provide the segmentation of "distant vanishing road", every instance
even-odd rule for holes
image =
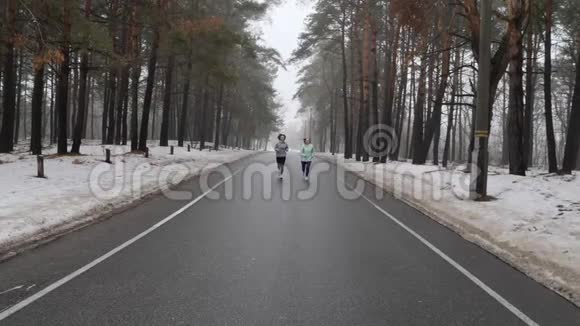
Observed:
[[[202,198],[198,177],[182,184],[178,189],[194,191],[193,199],[178,201],[159,196],[103,222],[86,228],[0,264],[0,325],[329,325],[396,325],[468,325],[528,325],[569,326],[580,325],[580,309],[414,209],[387,195],[382,199],[375,199],[375,189],[367,184],[364,197],[346,200],[339,190],[341,186],[335,166],[310,181],[318,188],[305,192],[309,185],[301,178],[299,156],[292,153],[287,163],[290,170],[285,179],[244,178],[243,170],[224,184],[222,175],[214,174],[209,180],[222,199]],[[233,172],[249,167],[258,171],[269,171],[274,155],[267,153],[229,165]],[[349,173],[344,181],[351,188],[358,179]],[[233,199],[224,198],[231,185]],[[327,164],[318,160],[315,164],[321,169]]]

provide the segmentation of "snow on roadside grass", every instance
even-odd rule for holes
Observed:
[[[461,171],[466,167],[445,170],[433,165],[418,166],[405,162],[391,162],[387,164],[359,163],[339,157],[337,163],[393,194],[458,232],[467,239],[478,244],[580,305],[580,179],[576,176],[564,176],[550,175],[534,169],[527,177],[511,176],[506,169],[491,167],[490,172],[488,193],[497,200],[486,202],[476,202],[469,200],[469,175]],[[328,159],[334,159],[330,154],[319,154]]]
[[[131,146],[102,146],[90,142],[81,148],[82,156],[56,156],[54,148],[46,148],[45,171],[46,179],[36,178],[36,157],[24,153],[0,155],[0,207],[0,254],[20,243],[49,235],[61,228],[65,229],[109,213],[115,209],[129,204],[147,195],[166,187],[182,178],[197,175],[204,169],[214,168],[222,164],[234,161],[250,155],[251,151],[237,150],[205,151],[193,150],[189,152],[184,148],[175,148],[175,155],[169,155],[169,147],[151,147],[149,160],[141,154],[129,153]],[[113,165],[105,164],[105,148],[111,149]]]

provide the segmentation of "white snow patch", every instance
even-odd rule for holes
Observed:
[[[144,155],[130,153],[130,146],[102,146],[93,141],[83,143],[81,150],[82,156],[56,156],[54,147],[44,149],[46,179],[35,178],[37,168],[36,157],[28,154],[24,146],[16,148],[16,154],[0,154],[0,252],[4,252],[16,244],[38,238],[42,238],[44,233],[52,234],[57,229],[83,223],[107,214],[118,208],[125,206],[159,190],[176,181],[178,177],[171,175],[177,173],[181,179],[197,175],[204,169],[209,169],[252,155],[254,151],[236,150],[205,151],[193,150],[187,153],[187,148],[179,148],[175,145],[175,155],[169,155],[169,147],[150,146],[150,156],[147,160]],[[106,148],[111,149],[113,165],[104,163]],[[114,191],[95,191],[96,188]],[[103,172],[98,179],[98,171]]]

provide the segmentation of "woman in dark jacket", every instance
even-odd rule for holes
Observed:
[[[279,142],[275,145],[275,149],[277,164],[278,165],[279,177],[281,179],[283,178],[284,168],[287,153],[289,149],[289,148],[286,142],[285,143],[286,137],[284,134],[280,134],[278,137]]]

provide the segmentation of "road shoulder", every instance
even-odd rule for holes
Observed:
[[[580,271],[559,263],[558,257],[551,255],[542,255],[534,251],[533,243],[528,242],[515,243],[503,240],[495,230],[485,228],[473,222],[468,208],[464,211],[455,205],[448,205],[444,202],[444,198],[425,196],[425,193],[431,193],[436,184],[425,182],[410,175],[407,181],[399,175],[390,178],[377,174],[377,165],[372,163],[361,163],[349,160],[339,159],[328,154],[319,154],[320,158],[337,165],[346,170],[353,173],[364,180],[380,188],[397,199],[414,208],[435,221],[456,233],[468,241],[477,245],[528,276],[557,293],[576,305],[580,307]],[[417,195],[417,183],[421,183],[420,188],[421,195]],[[406,182],[411,182],[410,186]],[[512,214],[508,212],[504,214]]]

